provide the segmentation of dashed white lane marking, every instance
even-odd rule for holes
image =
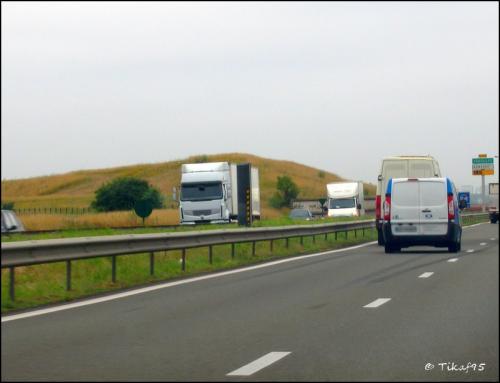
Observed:
[[[481,246],[484,246],[488,244],[485,242],[480,243]]]
[[[362,307],[367,308],[376,308],[386,303],[392,299],[390,298],[380,298]]]
[[[458,261],[458,258],[452,258],[447,261],[448,262],[454,262]]]
[[[497,239],[495,238],[490,238],[491,241],[495,241]]]
[[[1,317],[1,323],[55,312],[104,302],[119,299],[126,297],[157,290],[214,278],[225,276],[272,266],[289,262],[295,262],[299,260],[357,249],[373,245],[377,243],[375,240],[367,243],[346,248],[327,251],[279,260],[248,267],[203,276],[195,277],[173,282],[164,283],[157,285],[109,295],[104,297],[88,299],[84,301],[66,304],[49,308],[32,311],[20,314],[14,314]]]
[[[242,367],[227,374],[227,376],[248,376],[253,374],[287,356],[291,352],[271,352],[258,359]]]
[[[426,272],[422,274],[417,278],[428,278],[435,273],[433,272]]]
[[[474,252],[474,249],[470,249],[465,252],[470,253]]]

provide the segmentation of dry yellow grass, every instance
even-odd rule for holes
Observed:
[[[24,225],[26,230],[48,230],[71,229],[96,228],[121,227],[129,227],[142,225],[142,219],[136,215],[133,211],[122,211],[118,212],[87,214],[82,215],[40,214],[30,215],[21,213],[20,218]],[[148,226],[174,225],[179,223],[179,214],[177,209],[161,209],[152,211],[152,215],[145,220]]]
[[[117,177],[130,176],[141,178],[146,180],[160,191],[166,198],[167,207],[171,207],[172,188],[180,185],[180,172],[181,164],[195,162],[201,156],[193,156],[186,159],[154,164],[143,164],[113,168],[77,171],[63,174],[16,180],[5,180],[1,182],[2,201],[15,202],[15,208],[58,208],[62,207],[87,208],[94,197],[94,193],[99,187]],[[290,161],[269,159],[243,153],[230,153],[204,156],[207,162],[226,161],[236,163],[249,163],[259,168],[261,196],[262,216],[266,218],[274,218],[284,213],[269,206],[269,200],[276,190],[276,180],[279,175],[289,175],[300,189],[299,198],[320,198],[325,196],[327,183],[343,180],[335,174]],[[27,217],[27,227],[34,230],[39,228],[50,229],[55,226],[62,227],[78,227],[92,223],[98,227],[105,227],[111,222],[121,222],[117,226],[125,225],[124,223],[139,220],[134,213],[122,213],[97,214],[71,217],[71,216],[58,217],[52,215]],[[154,213],[150,220],[158,219],[159,224],[178,224],[177,210],[173,209],[171,213]],[[365,195],[375,195],[375,185],[365,184]]]

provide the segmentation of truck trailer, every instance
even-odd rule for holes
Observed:
[[[356,182],[339,182],[327,184],[327,198],[328,217],[351,216],[360,216],[365,214],[365,206],[363,184],[360,180]]]
[[[212,223],[230,223],[238,218],[238,195],[237,164],[230,164],[226,162],[215,162],[212,163],[183,164],[181,168],[181,187],[179,208],[181,224]],[[258,168],[251,167],[251,177],[252,215],[254,219],[260,219],[260,196]]]

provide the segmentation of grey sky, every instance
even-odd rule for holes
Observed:
[[[291,160],[334,172],[344,177],[375,183],[382,156],[405,154],[431,154],[439,160],[442,171],[460,185],[479,185],[480,177],[471,176],[471,158],[480,153],[498,156],[499,94],[499,34],[498,2],[470,3],[202,3],[2,3],[2,180],[60,173],[75,170],[167,161],[197,154],[244,152],[272,158]],[[487,177],[487,183],[498,179],[498,159],[494,160],[496,177]]]

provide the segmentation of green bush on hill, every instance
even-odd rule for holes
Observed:
[[[158,190],[149,185],[147,181],[131,177],[121,177],[103,185],[95,193],[95,199],[91,202],[91,207],[97,211],[102,212],[125,210],[129,210],[133,209],[137,201],[141,200],[147,200],[151,201],[153,208],[159,208],[163,207],[163,198]]]
[[[297,197],[299,193],[299,189],[298,187],[289,176],[286,175],[282,176],[277,176],[277,190],[270,200],[270,205],[275,208],[288,207],[291,205],[291,201]]]

